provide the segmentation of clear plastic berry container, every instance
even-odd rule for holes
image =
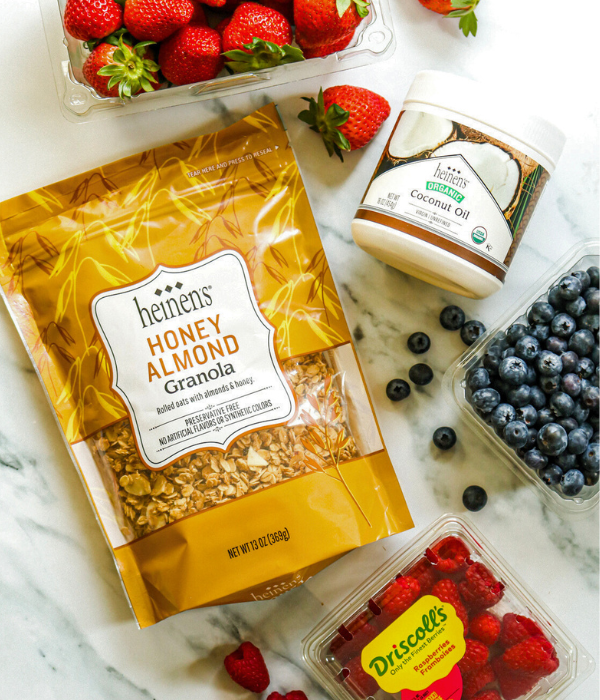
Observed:
[[[468,427],[490,446],[509,468],[549,506],[560,515],[567,514],[575,518],[589,516],[598,505],[599,497],[598,483],[584,487],[577,496],[565,496],[558,486],[550,487],[543,483],[535,470],[528,467],[520,456],[498,436],[493,427],[486,422],[467,401],[466,382],[469,371],[478,366],[487,350],[495,341],[500,333],[516,322],[527,324],[526,314],[534,302],[547,300],[547,291],[567,273],[578,270],[584,270],[593,265],[598,265],[598,256],[600,252],[600,243],[594,239],[573,247],[534,284],[496,323],[447,370],[443,380],[445,397],[460,408],[462,418]]]
[[[539,601],[489,543],[469,522],[452,515],[444,515],[373,573],[310,632],[303,643],[304,660],[315,679],[337,700],[424,700],[478,700],[482,693],[484,700],[556,700],[567,697],[593,670],[596,664],[583,647]],[[466,636],[461,618],[466,620],[468,631]]]
[[[83,65],[89,53],[82,42],[70,37],[64,30],[62,20],[66,0],[39,0],[56,86],[63,114],[70,121],[83,122],[115,116],[159,109],[165,107],[227,96],[319,76],[372,63],[391,56],[396,46],[388,0],[371,0],[369,14],[357,29],[350,45],[344,50],[331,55],[253,72],[229,75],[224,71],[216,79],[187,85],[160,89],[154,92],[137,95],[127,101],[99,96],[82,78]]]

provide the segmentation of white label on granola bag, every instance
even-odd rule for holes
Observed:
[[[431,157],[396,166],[375,177],[368,190],[360,208],[384,213],[462,244],[505,269],[504,261],[513,241],[512,233],[502,210],[493,195],[462,155],[449,155],[442,157]]]
[[[225,449],[243,433],[287,422],[296,412],[295,398],[279,364],[274,345],[274,329],[265,319],[258,306],[244,259],[236,251],[226,250],[195,264],[179,268],[160,266],[147,278],[137,283],[97,295],[92,302],[92,315],[107,351],[112,373],[112,387],[122,398],[128,410],[140,455],[148,467],[159,470],[185,454],[204,448]]]

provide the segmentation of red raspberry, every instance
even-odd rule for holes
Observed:
[[[260,650],[250,642],[243,642],[237,650],[225,657],[224,664],[228,673],[233,680],[244,688],[255,693],[262,693],[268,686],[270,682],[269,674]]]
[[[471,619],[469,623],[469,632],[472,637],[482,642],[488,646],[493,646],[498,640],[501,630],[501,624],[498,618],[489,612],[483,612]]]
[[[524,674],[535,675],[541,677],[549,675],[558,668],[559,663],[553,644],[543,637],[538,636],[527,638],[504,652],[502,659],[507,668]]]
[[[273,692],[268,695],[267,700],[308,700],[307,696],[303,691],[295,690],[296,691],[291,691],[284,695],[278,692]]]
[[[500,656],[492,660],[492,665],[495,672],[502,696],[506,700],[516,700],[527,693],[535,687],[539,680],[539,677],[517,673],[506,667]]]
[[[463,694],[461,700],[472,700],[474,696],[495,680],[495,675],[491,665],[487,662],[484,666],[463,678]]]
[[[355,657],[345,665],[344,676],[346,685],[353,690],[359,698],[366,698],[374,694],[379,690],[379,686],[373,677],[366,673],[362,667],[360,657]]]
[[[330,650],[339,662],[343,664],[356,656],[360,656],[361,651],[370,641],[376,637],[379,632],[372,624],[372,615],[368,612],[363,612],[351,622],[341,628],[338,635],[333,639],[330,646]]]
[[[540,627],[530,618],[512,613],[506,613],[502,620],[502,627],[499,642],[505,649],[511,647],[529,637],[534,636],[544,636]]]
[[[396,579],[396,581],[388,587],[381,598],[381,602],[377,601],[382,609],[382,613],[377,620],[377,623],[380,628],[386,627],[401,615],[419,598],[420,592],[420,586],[417,580],[408,576],[404,576]]]
[[[426,595],[431,592],[431,590],[438,578],[436,570],[432,565],[427,558],[422,558],[408,571],[406,575],[416,579],[419,583],[421,588],[421,595]]]
[[[465,579],[460,583],[459,590],[462,597],[467,607],[473,610],[479,610],[492,607],[502,599],[504,592],[504,585],[496,579],[486,566],[477,562],[470,565],[467,569],[465,575]]]
[[[454,536],[450,536],[443,539],[431,548],[426,551],[426,556],[436,568],[440,572],[448,574],[456,573],[463,570],[467,567],[470,552],[462,540]]]
[[[432,589],[431,594],[439,598],[442,602],[450,604],[455,610],[457,615],[463,624],[465,636],[467,634],[468,626],[469,625],[467,612],[460,597],[458,588],[455,582],[450,579],[442,579],[435,584]]]
[[[486,645],[479,641],[471,639],[466,639],[466,648],[465,653],[462,658],[457,664],[463,677],[467,676],[484,666],[488,662],[489,656],[489,651]]]
[[[489,691],[484,691],[474,696],[472,700],[503,700],[497,690],[487,690]]]

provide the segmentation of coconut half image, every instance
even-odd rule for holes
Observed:
[[[445,144],[432,153],[431,157],[439,157],[451,155],[460,155],[464,157],[492,194],[503,211],[508,209],[520,190],[521,170],[519,163],[506,151],[498,146],[488,143],[474,143],[470,141],[454,141]]]
[[[389,145],[388,152],[391,158],[404,159],[419,155],[437,148],[450,138],[454,131],[454,124],[450,120],[423,112],[408,110],[402,114]]]

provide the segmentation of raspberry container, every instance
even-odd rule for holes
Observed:
[[[84,48],[83,43],[67,35],[63,28],[62,18],[66,0],[39,0],[57,90],[63,114],[70,121],[83,122],[115,116],[159,109],[165,107],[227,96],[297,81],[369,64],[388,57],[393,53],[396,45],[388,0],[371,0],[369,14],[357,29],[349,47],[332,55],[247,73],[229,75],[225,70],[216,79],[182,86],[166,88],[135,96],[127,101],[99,96],[83,79],[81,70],[89,52]]]
[[[478,365],[489,346],[494,343],[499,334],[507,329],[512,323],[519,322],[527,323],[526,314],[534,302],[547,299],[547,292],[561,277],[570,272],[585,269],[593,265],[598,265],[598,256],[600,252],[600,243],[596,240],[589,240],[572,248],[543,276],[496,322],[495,326],[486,333],[447,370],[443,382],[445,395],[449,402],[457,405],[461,410],[461,416],[467,426],[489,445],[493,450],[522,481],[536,492],[543,501],[561,516],[566,514],[575,518],[588,516],[598,506],[599,496],[598,484],[587,486],[575,497],[565,496],[558,487],[549,487],[542,482],[535,471],[527,466],[520,456],[499,437],[492,426],[487,424],[468,402],[466,398],[466,379],[468,371]]]
[[[384,564],[317,625],[304,640],[303,655],[311,674],[337,700],[473,700],[485,692],[490,700],[556,700],[567,697],[593,670],[596,664],[583,647],[538,600],[474,526],[457,516],[444,515]],[[468,621],[468,637],[464,632],[463,619]]]

